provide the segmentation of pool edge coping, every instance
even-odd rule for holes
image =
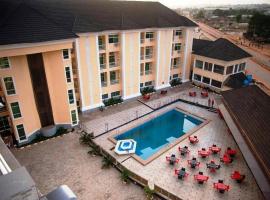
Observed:
[[[141,125],[141,124],[146,123],[151,120],[168,112],[171,110],[177,110],[183,113],[193,117],[198,120],[202,121],[203,122],[199,125],[193,128],[182,136],[165,146],[161,149],[155,153],[146,160],[144,160],[134,153],[129,155],[144,166],[148,164],[163,154],[167,151],[175,146],[197,131],[209,123],[212,120],[196,115],[198,114],[194,114],[182,108],[180,108],[177,106],[176,106],[171,109],[167,110],[166,110],[162,112],[153,118],[149,119],[150,120],[145,120],[142,122],[136,124],[136,125],[125,129],[120,132],[113,134],[107,138],[110,141],[115,145],[117,142],[117,141],[114,137],[118,136],[131,129]]]

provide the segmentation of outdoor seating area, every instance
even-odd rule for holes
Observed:
[[[190,151],[187,146],[182,147],[184,148],[179,147],[178,149],[181,155],[184,156],[185,156],[185,155],[190,153]]]
[[[199,184],[203,184],[205,181],[206,183],[209,178],[209,176],[207,176],[203,175],[203,172],[199,172],[198,174],[194,175],[194,178]]]
[[[183,179],[187,178],[189,174],[187,173],[185,168],[182,168],[178,170],[176,168],[175,170],[175,174],[178,178],[179,179],[183,180]]]
[[[232,179],[237,181],[237,183],[241,183],[245,178],[246,176],[244,174],[240,174],[240,172],[238,171],[234,171],[231,176]]]
[[[223,180],[218,180],[218,182],[213,184],[213,187],[219,191],[220,193],[224,193],[225,191],[229,191],[230,187],[230,186],[223,183]]]
[[[176,158],[175,154],[170,155],[172,156],[166,156],[166,161],[171,165],[173,165],[179,162],[181,160],[177,158]]]

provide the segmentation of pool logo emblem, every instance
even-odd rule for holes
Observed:
[[[124,140],[121,140],[117,141],[117,143],[115,147],[115,152],[120,155],[135,153],[136,149],[136,144],[138,143],[132,139],[128,139]]]

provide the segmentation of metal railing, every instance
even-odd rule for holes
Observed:
[[[145,59],[151,59],[153,56],[153,54],[146,54],[145,57]]]
[[[145,72],[145,76],[146,75],[152,74],[152,70],[146,70]]]
[[[106,69],[106,64],[104,63],[102,64],[100,64],[100,69]]]
[[[121,81],[118,79],[114,79],[116,80],[110,80],[111,85],[117,84]]]
[[[110,68],[117,67],[119,65],[118,62],[110,62],[109,65]]]
[[[144,55],[141,55],[140,58],[142,60],[144,60]]]
[[[107,81],[102,81],[101,83],[102,87],[106,87],[107,85]]]
[[[105,44],[100,44],[99,46],[99,50],[105,50]]]

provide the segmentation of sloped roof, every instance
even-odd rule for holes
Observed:
[[[230,90],[223,92],[222,93],[224,104],[228,110],[233,119],[247,143],[267,175],[270,181],[270,131],[270,96],[263,92],[260,88],[255,85],[244,87],[238,89]]]
[[[193,54],[203,56],[210,58],[226,61],[232,61],[241,59],[249,57],[251,57],[251,55],[239,47],[228,40],[224,38],[220,38],[212,42],[207,41],[203,40],[199,41],[198,39],[195,39],[195,43],[193,46],[194,51]]]
[[[215,41],[206,40],[202,39],[198,39],[194,38],[193,41],[192,51],[195,53],[205,47],[213,43]]]
[[[0,31],[0,44],[3,45],[21,43],[31,43],[56,40],[73,38],[78,37],[74,33],[59,26],[42,14],[28,6],[24,4],[20,3],[21,4],[14,4],[11,6],[7,6],[8,11],[7,11],[4,16],[3,12],[1,18]]]
[[[178,26],[193,27],[197,26],[195,23],[185,17],[179,15],[170,9],[157,2],[120,1],[95,0],[0,0],[1,6],[5,8],[0,14],[0,45],[20,43],[30,43],[54,40],[70,38],[75,38],[77,33],[98,32],[108,30],[123,30],[151,28],[180,27]]]
[[[227,77],[227,78],[224,82],[225,85],[229,87],[234,89],[241,88],[244,84],[244,80],[246,80],[246,75],[242,72],[234,74],[233,74]]]

